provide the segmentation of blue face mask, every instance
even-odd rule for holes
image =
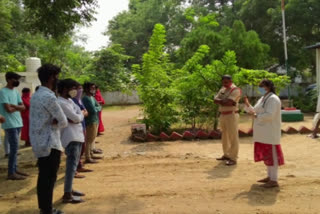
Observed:
[[[259,90],[260,94],[264,96],[267,92],[265,89],[266,88],[260,87],[259,86]]]

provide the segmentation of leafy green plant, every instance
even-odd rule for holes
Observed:
[[[171,87],[172,80],[169,74],[173,70],[173,65],[169,62],[168,56],[165,52],[166,32],[164,26],[160,24],[156,24],[154,28],[153,33],[149,43],[149,50],[143,57],[143,62],[142,67],[139,65],[133,65],[133,71],[135,76],[138,81],[138,91],[140,98],[143,103],[143,110],[146,124],[155,134],[165,130],[169,129],[172,123],[176,121],[176,112],[174,104],[174,91]]]
[[[294,97],[293,98],[293,105],[297,108],[301,110],[303,112],[315,112],[316,110],[317,105],[318,95],[316,90],[311,90],[306,93],[304,89],[300,87],[298,89],[298,96]]]

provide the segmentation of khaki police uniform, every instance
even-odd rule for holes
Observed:
[[[224,155],[232,160],[236,161],[238,157],[239,145],[238,123],[239,121],[239,101],[241,97],[241,89],[232,84],[230,88],[223,87],[218,93],[215,98],[218,99],[228,99],[232,100],[237,104],[234,106],[225,106],[219,105],[220,119],[220,125],[222,133],[222,144]]]

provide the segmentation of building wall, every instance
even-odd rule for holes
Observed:
[[[102,95],[105,100],[107,106],[108,105],[119,105],[136,104],[140,104],[141,102],[137,93],[137,91],[133,91],[129,94],[121,92],[103,92]]]

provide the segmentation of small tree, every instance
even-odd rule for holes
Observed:
[[[169,75],[173,68],[173,66],[170,62],[167,55],[164,51],[165,46],[164,45],[166,41],[165,36],[166,32],[164,26],[160,24],[156,24],[154,28],[153,33],[149,43],[149,49],[147,53],[143,55],[143,63],[141,68],[139,65],[133,65],[133,71],[135,76],[138,81],[138,91],[140,98],[143,103],[143,110],[147,126],[150,127],[152,132],[155,133],[169,129],[171,124],[176,121],[176,111],[173,103],[174,99],[174,91],[171,87],[172,80]]]
[[[214,60],[210,65],[203,66],[202,62],[210,52],[210,48],[203,44],[194,55],[193,57],[189,59],[179,72],[180,76],[175,83],[177,90],[177,97],[176,101],[179,106],[180,114],[183,121],[195,128],[197,120],[202,126],[204,123],[211,124],[216,130],[218,122],[218,106],[213,101],[214,95],[218,92],[221,87],[221,77],[226,74],[234,75],[238,70],[235,53],[232,51],[227,51],[221,60]]]

